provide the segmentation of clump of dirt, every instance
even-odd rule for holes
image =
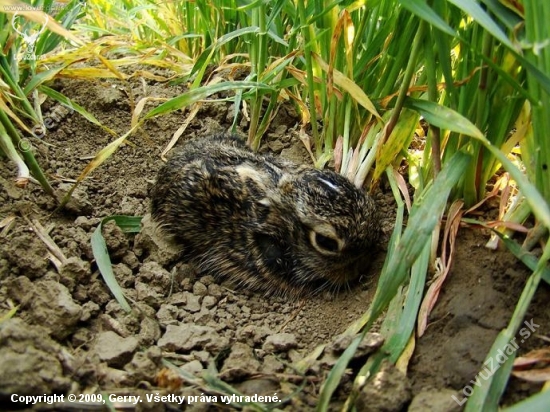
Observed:
[[[0,241],[0,307],[3,313],[17,306],[16,316],[0,323],[0,361],[3,366],[0,387],[2,400],[11,393],[35,395],[95,392],[142,397],[137,409],[166,410],[177,400],[167,397],[161,402],[147,399],[150,394],[196,397],[198,408],[201,396],[221,396],[207,392],[200,377],[215,383],[220,378],[234,387],[235,394],[276,396],[276,407],[288,410],[311,410],[317,402],[318,388],[339,355],[350,343],[340,334],[369,307],[384,259],[384,245],[373,263],[370,273],[348,292],[335,297],[315,296],[296,301],[257,295],[196,273],[155,231],[149,220],[149,190],[161,165],[160,154],[184,119],[180,112],[153,119],[78,187],[70,207],[61,213],[35,183],[23,190],[13,184],[14,167],[8,163],[0,164],[0,218],[13,217],[12,227]],[[482,247],[485,235],[465,229],[459,237],[455,267],[431,317],[431,325],[419,341],[407,375],[387,364],[376,381],[382,386],[364,386],[355,405],[362,410],[453,410],[452,395],[460,396],[463,386],[473,379],[498,331],[506,325],[529,272],[505,251],[490,252]],[[66,113],[42,140],[32,140],[38,160],[59,192],[66,192],[93,155],[115,138],[75,113]],[[105,125],[120,135],[130,128],[131,110],[127,96],[131,93],[135,102],[142,97],[172,97],[184,91],[182,87],[151,83],[86,82],[75,80],[58,82],[54,87],[94,114]],[[102,229],[116,276],[134,310],[127,314],[112,296],[99,273],[92,254],[90,238],[103,216],[124,215],[144,216],[143,229],[138,235],[126,235],[112,222]],[[291,107],[283,106],[259,149],[304,162],[310,160],[297,135],[298,118]],[[181,140],[227,130],[234,118],[231,103],[204,104]],[[393,227],[395,204],[390,193],[380,190],[375,196],[382,213],[382,223],[386,242]],[[383,342],[381,336],[374,333],[367,335],[355,357],[359,365]],[[64,256],[56,258],[37,236],[35,222],[39,222]],[[303,376],[298,363],[324,343],[328,346]],[[338,409],[342,397],[351,387],[353,370],[348,371],[332,405]],[[548,314],[532,309],[541,335],[548,333]],[[546,285],[537,294],[538,303],[549,296]],[[122,398],[116,400],[119,407],[130,406]],[[540,345],[534,337],[524,347]],[[240,124],[243,132],[247,126],[245,119]],[[521,396],[526,388],[513,393]],[[50,111],[57,109],[50,101]]]

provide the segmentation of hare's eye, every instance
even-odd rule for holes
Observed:
[[[314,238],[314,240],[315,244],[318,248],[331,253],[335,253],[339,251],[339,246],[337,240],[334,239],[326,236],[319,233],[315,233]]]

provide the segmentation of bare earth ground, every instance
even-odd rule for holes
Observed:
[[[0,220],[14,215],[14,226],[0,241],[0,315],[5,315],[14,305],[19,307],[14,317],[0,322],[0,401],[8,400],[10,394],[28,395],[98,393],[142,396],[135,410],[220,410],[220,406],[210,406],[199,399],[192,403],[147,402],[145,394],[209,395],[203,388],[180,380],[161,361],[167,359],[193,376],[200,376],[213,364],[223,379],[243,394],[277,394],[280,409],[313,410],[321,381],[330,368],[331,357],[346,348],[336,337],[368,308],[385,257],[383,244],[370,272],[353,290],[334,298],[322,296],[295,302],[260,296],[222,284],[209,276],[198,276],[183,262],[176,263],[169,251],[145,230],[137,236],[125,235],[113,224],[105,226],[104,233],[119,283],[124,287],[135,313],[126,315],[113,298],[99,274],[92,256],[90,238],[101,218],[112,215],[147,215],[149,207],[149,191],[161,164],[160,153],[185,119],[185,114],[177,113],[152,120],[109,160],[80,185],[68,211],[56,212],[54,203],[35,183],[22,190],[13,184],[14,166],[7,161],[0,162]],[[460,233],[454,267],[431,316],[429,329],[418,342],[406,376],[389,367],[379,386],[367,385],[359,399],[358,410],[389,411],[460,410],[452,398],[464,399],[463,387],[471,384],[499,330],[505,327],[530,272],[506,251],[491,252],[483,247],[488,234],[465,228]],[[32,141],[38,159],[58,190],[67,190],[91,158],[114,138],[73,112],[58,120],[42,141]],[[172,97],[184,91],[182,87],[142,83],[62,81],[55,87],[94,114],[104,124],[121,135],[130,128],[131,112],[127,91],[131,88],[136,101],[145,96]],[[295,130],[298,120],[291,109],[281,109],[261,149],[304,161],[307,157]],[[206,103],[179,142],[230,127],[234,110],[229,103]],[[549,288],[545,283],[539,290],[527,320],[533,318],[537,335],[550,335]],[[59,271],[48,259],[47,249],[31,228],[30,221],[37,220],[70,260]],[[304,381],[292,366],[322,343],[330,343],[323,360],[314,365]],[[395,204],[383,187],[375,196],[383,212],[383,227],[387,239],[392,230]],[[511,404],[539,388],[513,378],[504,399]],[[536,334],[520,344],[520,354],[544,344]],[[34,405],[34,410],[76,410],[67,404],[47,405]],[[349,386],[349,380],[336,394],[332,409],[338,410]],[[46,101],[44,113],[53,113],[57,107]],[[302,392],[288,399],[303,384]],[[248,126],[243,120],[241,130]]]

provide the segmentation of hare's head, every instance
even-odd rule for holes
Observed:
[[[293,216],[292,242],[289,246],[293,262],[293,283],[300,285],[315,285],[318,289],[331,288],[339,288],[366,271],[379,235],[379,224],[374,201],[357,188],[346,178],[334,172],[305,168],[290,178],[283,180],[280,186],[283,198],[288,204]]]

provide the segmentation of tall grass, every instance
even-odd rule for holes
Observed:
[[[31,8],[27,4],[16,1],[8,1],[2,0],[0,4],[0,43],[2,47],[0,54],[0,78],[1,82],[0,93],[0,147],[5,154],[17,164],[18,172],[17,183],[24,187],[30,178],[29,169],[48,195],[54,195],[51,185],[34,157],[31,138],[41,138],[47,131],[41,110],[39,93],[45,82],[51,79],[60,69],[59,67],[40,72],[37,68],[40,64],[40,60],[61,44],[64,38],[79,43],[78,39],[67,30],[82,13],[82,4],[75,0],[67,3],[63,8],[55,10],[52,0],[38,0],[30,3]],[[56,19],[47,14],[48,11],[56,11]],[[67,104],[67,99],[61,96],[60,103]]]
[[[526,133],[526,138],[522,140],[522,152],[525,158],[524,163],[527,169],[527,173],[530,179],[537,187],[545,199],[549,202],[550,196],[550,173],[549,169],[550,155],[550,143],[547,138],[550,128],[550,96],[548,90],[542,90],[536,76],[532,73],[527,74],[527,87],[530,94],[533,98],[533,102],[530,106],[531,110],[532,126]],[[539,4],[532,1],[525,1],[525,38],[524,45],[527,59],[546,76],[550,76],[550,52],[548,44],[549,32],[547,22],[550,17],[550,7],[548,3]]]

